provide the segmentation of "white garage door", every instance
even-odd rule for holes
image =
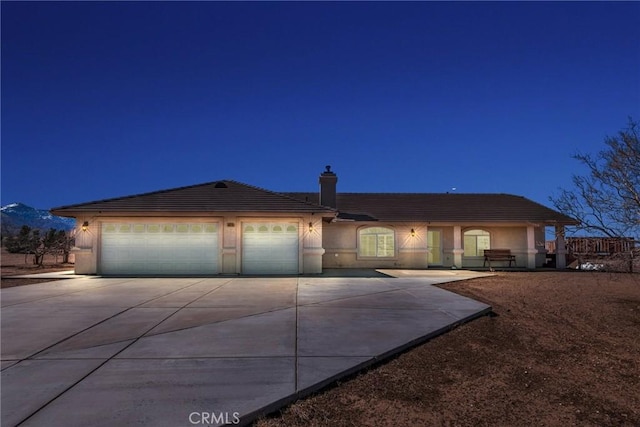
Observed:
[[[162,223],[102,223],[100,270],[101,274],[166,274],[214,274],[218,272],[218,223]]]
[[[299,270],[299,261],[298,223],[292,222],[277,222],[273,223],[243,223],[242,246],[242,272],[246,274],[297,274]]]

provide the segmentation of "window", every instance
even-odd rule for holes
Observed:
[[[395,235],[394,230],[383,227],[369,227],[359,230],[358,235],[358,255],[362,257],[393,257],[395,254]]]
[[[464,231],[464,256],[470,256],[468,257],[479,256],[484,256],[484,249],[490,249],[490,233],[483,230],[476,229],[472,230]]]

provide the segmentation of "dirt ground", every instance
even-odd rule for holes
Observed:
[[[1,270],[0,287],[3,288],[51,281],[51,279],[24,279],[12,277],[21,275],[42,273],[56,271],[72,270],[74,266],[73,262],[65,264],[58,261],[62,260],[51,255],[45,255],[43,266],[38,266],[33,264],[33,255],[29,255],[25,258],[25,254],[14,254],[8,253],[4,247],[0,250],[0,268]]]
[[[446,289],[492,305],[495,315],[475,320],[402,354],[390,361],[342,382],[329,389],[295,403],[272,416],[257,422],[258,427],[288,426],[514,426],[521,425],[554,426],[640,426],[640,274],[618,274],[598,272],[509,272],[490,277],[442,285]]]

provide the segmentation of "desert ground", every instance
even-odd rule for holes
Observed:
[[[300,401],[256,422],[256,427],[337,426],[507,426],[526,425],[549,426],[640,426],[640,274],[575,271],[498,272],[495,276],[445,284],[440,287],[487,303],[493,307],[492,315],[477,319]],[[44,268],[36,268],[31,262],[24,263],[24,256],[7,254],[2,251],[2,287],[26,285],[45,280],[11,278],[12,275],[71,269],[73,265],[56,263],[54,259],[46,259]]]
[[[66,264],[60,262],[62,258],[51,255],[45,255],[42,266],[33,265],[33,255],[15,254],[8,253],[3,246],[0,253],[0,264],[1,272],[0,287],[4,288],[48,281],[52,279],[28,279],[16,278],[15,276],[34,274],[56,271],[73,270],[74,266],[72,263]]]
[[[446,289],[492,305],[495,314],[472,321],[352,378],[291,405],[278,413],[257,422],[257,427],[294,426],[565,426],[640,426],[640,274],[592,272],[501,272],[497,276],[441,285]]]

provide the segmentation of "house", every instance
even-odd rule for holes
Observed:
[[[574,219],[520,196],[505,194],[373,193],[337,193],[337,175],[328,167],[319,177],[320,189],[318,193],[277,193],[231,180],[223,180],[191,186],[54,208],[50,211],[56,215],[76,218],[78,226],[76,241],[76,273],[110,275],[203,275],[226,274],[318,274],[325,268],[470,268],[483,266],[485,249],[498,248],[509,249],[519,267],[538,268],[545,262],[545,227],[555,227],[558,252],[563,253],[564,226],[577,223]]]

